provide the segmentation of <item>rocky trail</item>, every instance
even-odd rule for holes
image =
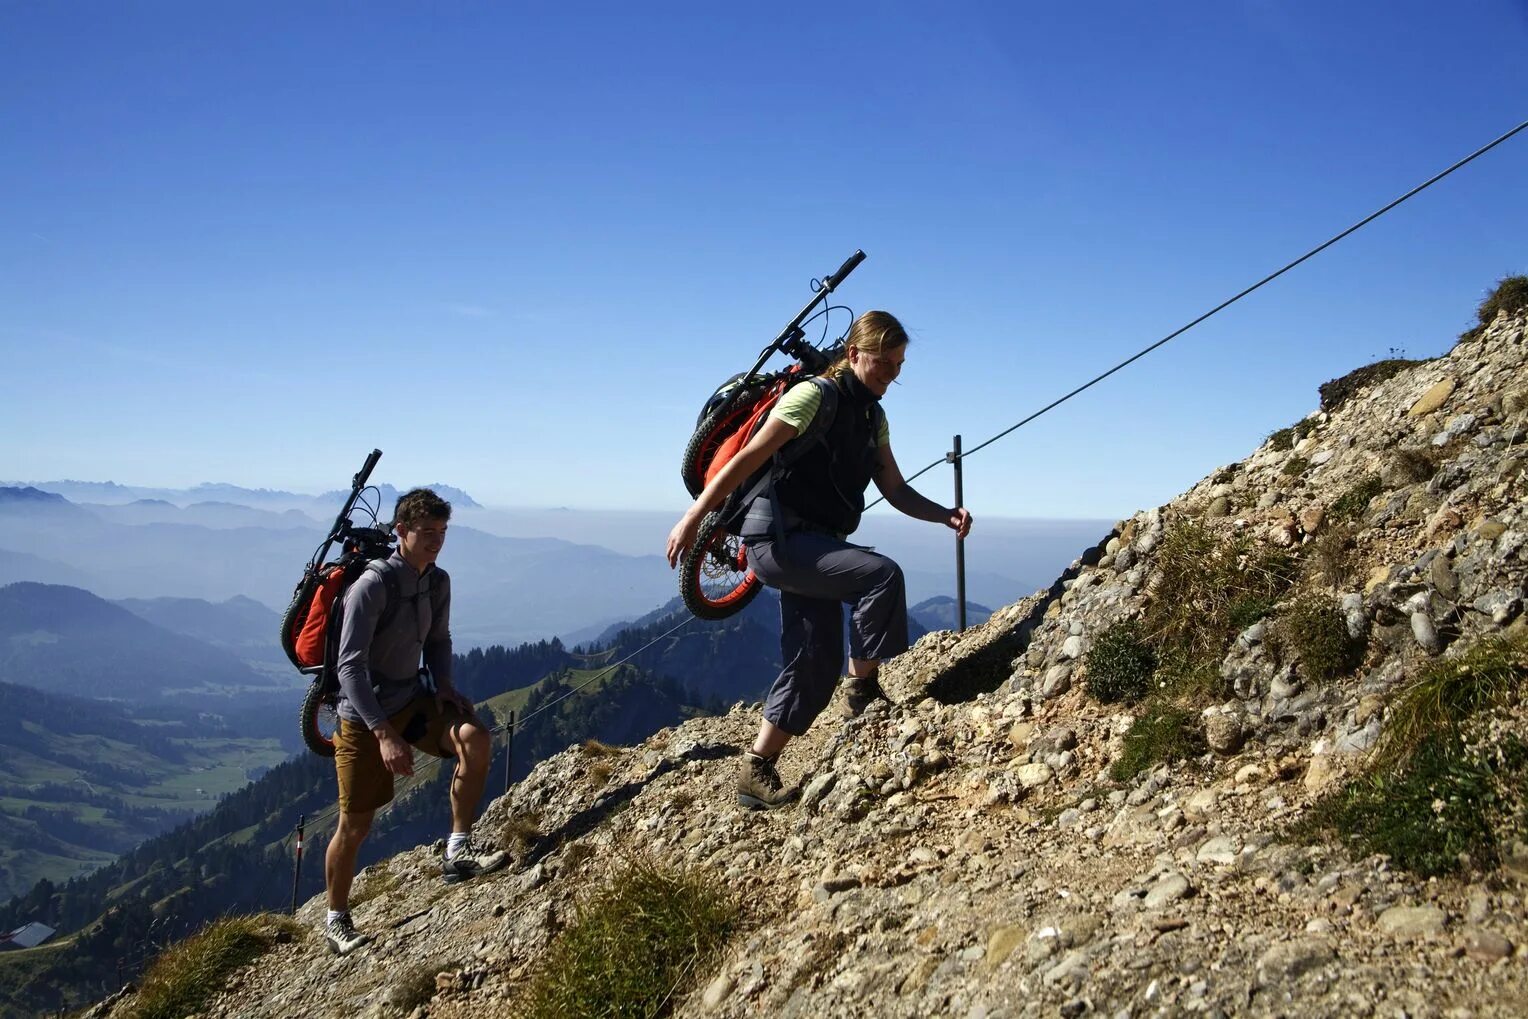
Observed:
[[[1499,860],[1424,879],[1383,857],[1291,833],[1310,806],[1365,768],[1419,671],[1494,636],[1523,641],[1528,528],[1528,344],[1523,313],[1498,317],[1443,358],[1404,365],[1350,393],[1168,504],[1123,521],[1049,590],[1004,609],[967,634],[933,633],[882,670],[889,698],[853,721],[839,717],[837,700],[812,731],[786,748],[780,771],[805,786],[800,805],[770,813],[744,813],[733,802],[739,749],[751,741],[759,716],[751,705],[663,731],[632,749],[569,748],[489,807],[479,827],[517,846],[512,866],[459,887],[439,881],[439,847],[418,847],[361,876],[355,920],[377,943],[345,959],[329,957],[315,933],[323,903],[313,899],[297,915],[305,931],[236,974],[206,1016],[501,1016],[584,892],[619,862],[641,857],[713,871],[739,897],[744,919],[720,958],[687,977],[669,1005],[677,1016],[1074,1016],[1085,1015],[1528,1016],[1528,832],[1501,830]],[[1143,618],[1163,592],[1164,550],[1182,522],[1246,549],[1290,552],[1304,571],[1279,606],[1307,589],[1325,592],[1363,656],[1326,680],[1275,640],[1282,607],[1235,631],[1217,657],[1220,695],[1195,705],[1196,753],[1114,777],[1143,703],[1102,703],[1090,693],[1090,652],[1118,622]],[[1522,705],[1513,696],[1489,718],[1491,739],[1528,737]]]

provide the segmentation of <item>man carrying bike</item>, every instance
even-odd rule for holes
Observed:
[[[904,514],[951,527],[961,539],[969,532],[972,517],[963,507],[946,508],[920,495],[907,484],[892,454],[886,418],[878,403],[901,371],[909,338],[898,320],[884,311],[870,311],[855,319],[846,341],[844,357],[824,374],[837,389],[837,408],[821,442],[793,460],[790,469],[749,505],[742,529],[749,567],[764,584],[780,590],[783,670],[769,692],[759,733],[744,759],[738,786],[739,803],[750,808],[776,808],[794,800],[799,790],[785,787],[774,764],[791,737],[803,734],[830,700],[843,666],[843,604],[852,606],[846,708],[854,716],[881,694],[876,677],[880,661],[907,648],[907,612],[902,570],[892,559],[844,540],[858,527],[866,489],[872,480],[889,503]],[[809,380],[791,387],[742,450],[715,475],[670,533],[666,551],[672,567],[695,542],[703,519],[788,442],[807,432],[824,403],[818,384]]]
[[[457,760],[450,791],[452,829],[442,869],[447,882],[459,881],[503,866],[506,854],[471,840],[471,828],[484,788],[492,751],[487,727],[474,715],[472,702],[453,688],[449,576],[434,563],[443,546],[452,507],[430,489],[415,489],[398,498],[393,521],[400,544],[392,556],[368,568],[345,592],[338,655],[340,724],[334,739],[339,809],[338,824],[327,850],[325,867],[328,907],[325,934],[329,949],[342,956],[371,940],[355,930],[347,907],[359,848],[368,833],[376,810],[393,798],[395,777],[413,774],[412,747],[435,757]]]

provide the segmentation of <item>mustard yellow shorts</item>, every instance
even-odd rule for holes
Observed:
[[[377,737],[362,723],[341,719],[334,740],[339,809],[344,812],[365,812],[377,809],[393,799],[395,776],[384,766]],[[474,715],[465,714],[454,705],[447,704],[443,712],[432,695],[423,695],[416,698],[402,710],[389,717],[388,721],[406,742],[418,750],[438,758],[450,758],[454,756],[441,751],[443,738],[453,724],[464,721],[479,722]]]

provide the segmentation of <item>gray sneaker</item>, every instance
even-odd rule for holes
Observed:
[[[848,719],[858,718],[875,700],[885,700],[886,698],[876,676],[864,677],[850,677],[845,678],[844,685],[845,695],[842,709],[844,717]]]
[[[445,882],[451,884],[495,871],[503,866],[508,858],[505,852],[476,842],[469,837],[468,841],[455,855],[443,861],[442,870]]]
[[[745,751],[737,787],[738,801],[741,806],[752,809],[773,809],[787,805],[799,798],[800,790],[794,786],[786,788],[775,768],[773,760]]]
[[[355,929],[349,913],[345,912],[325,924],[324,930],[326,943],[330,951],[336,955],[343,956],[371,941],[370,936],[359,932]]]

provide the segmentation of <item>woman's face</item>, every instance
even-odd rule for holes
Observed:
[[[906,356],[906,344],[874,355],[851,345],[849,349],[850,367],[859,381],[878,397],[882,397],[899,374]]]

